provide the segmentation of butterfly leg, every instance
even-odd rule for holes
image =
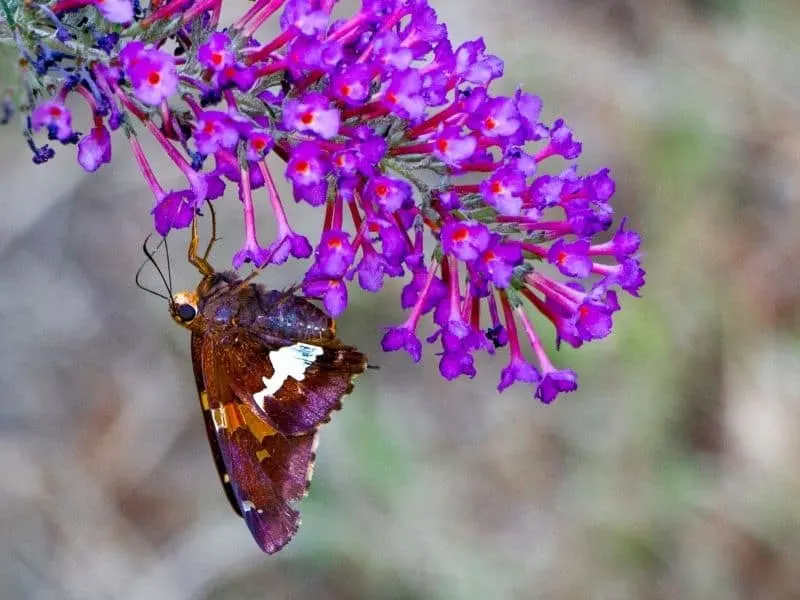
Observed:
[[[203,256],[203,260],[208,261],[210,254],[214,244],[222,238],[217,237],[216,218],[215,210],[212,204],[208,203],[207,205],[210,212],[211,218],[211,237],[205,251]]]
[[[199,243],[199,236],[197,215],[192,221],[191,236],[188,251],[188,261],[200,271],[202,275],[207,276],[213,274],[214,270],[211,266],[206,257],[210,248],[206,250],[206,255],[202,257],[198,256],[197,251]],[[214,232],[212,235],[212,239],[210,245],[214,240]]]

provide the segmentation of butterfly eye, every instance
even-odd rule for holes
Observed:
[[[191,321],[196,317],[197,313],[196,308],[190,304],[180,304],[176,309],[176,314],[182,323],[187,323]]]

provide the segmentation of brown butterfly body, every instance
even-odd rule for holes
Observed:
[[[267,553],[275,553],[289,541],[299,526],[299,514],[293,505],[305,496],[311,478],[319,426],[329,420],[331,412],[340,408],[342,398],[352,390],[354,378],[366,370],[366,357],[353,347],[344,345],[336,338],[334,321],[310,302],[289,292],[271,291],[239,279],[234,273],[215,273],[204,260],[200,264],[204,277],[195,291],[175,294],[170,309],[174,320],[191,331],[191,351],[194,373],[212,452],[226,494],[235,511],[243,517],[260,547]]]

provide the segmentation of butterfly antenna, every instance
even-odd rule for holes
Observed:
[[[152,234],[147,236],[143,244],[143,250],[147,258],[144,261],[137,271],[135,278],[135,283],[137,287],[147,292],[166,300],[171,300],[171,298],[142,284],[141,279],[141,275],[144,268],[148,263],[153,263],[160,274],[160,271],[156,265],[152,255],[147,248],[147,244]]]
[[[167,238],[165,236],[163,239],[167,264],[167,270],[168,288],[170,296],[172,296],[172,284],[171,267],[171,263],[168,246]]]
[[[173,295],[171,286],[154,257],[154,253],[166,242],[166,238],[162,238],[161,242],[156,247],[154,251],[150,252],[147,247],[147,243],[152,235],[151,233],[143,244],[143,250],[148,260],[151,262],[162,281],[169,295],[168,299],[171,301]]]

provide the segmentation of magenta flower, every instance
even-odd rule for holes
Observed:
[[[110,162],[111,158],[111,138],[109,133],[105,126],[101,125],[94,128],[86,135],[82,137],[78,143],[78,163],[88,172],[94,172],[102,165]]]
[[[157,105],[175,94],[177,90],[178,80],[175,61],[173,57],[155,48],[147,48],[140,42],[131,42],[120,52],[120,56],[126,76],[130,79],[136,98],[145,104]]]
[[[72,127],[72,116],[70,111],[60,99],[40,104],[32,113],[31,124],[34,132],[46,127],[49,140],[58,140],[64,143],[70,142],[75,138]]]
[[[190,189],[176,192],[169,192],[162,197],[152,211],[156,231],[162,236],[166,236],[171,229],[178,229],[188,227],[191,223],[195,213],[193,202],[193,195]]]
[[[488,249],[491,239],[491,233],[486,226],[480,223],[460,222],[454,220],[446,223],[441,232],[441,241],[444,252],[466,262],[475,260]]]
[[[239,133],[232,120],[226,113],[218,111],[202,111],[197,116],[197,124],[193,138],[197,149],[200,153],[208,155],[223,149],[232,150],[237,146],[239,139]]]
[[[381,345],[387,351],[403,350],[419,362],[425,342],[434,346],[443,378],[475,377],[478,353],[501,354],[506,360],[497,389],[517,383],[530,386],[532,396],[546,403],[577,387],[577,374],[554,363],[543,337],[575,347],[609,336],[620,308],[619,291],[638,297],[646,277],[638,253],[643,240],[613,210],[615,183],[609,169],[580,170],[581,143],[562,117],[544,122],[542,98],[521,89],[504,96],[494,82],[503,75],[503,61],[487,51],[482,38],[454,45],[428,0],[364,0],[353,14],[334,10],[337,0],[255,0],[230,24],[220,22],[224,0],[137,2],[130,0],[58,0],[40,10],[20,6],[19,32],[39,42],[28,61],[34,66],[35,90],[54,89],[52,98],[28,97],[34,109],[22,122],[35,163],[44,163],[55,154],[51,146],[35,144],[36,131],[63,145],[77,144],[78,163],[92,172],[111,159],[111,132],[121,129],[151,194],[153,226],[162,235],[190,225],[212,199],[219,210],[241,211],[244,223],[240,248],[232,258],[233,266],[281,264],[291,259],[310,259],[300,286],[335,316],[347,309],[350,288],[378,292],[389,278],[401,278],[399,303],[408,315],[402,324],[386,329]],[[321,223],[318,235],[306,238],[293,228],[274,178],[284,176],[309,223]],[[150,165],[154,159],[186,180],[174,190],[164,190]],[[93,119],[76,134],[66,102],[84,102]],[[138,139],[149,134],[161,152],[156,159],[148,157]],[[261,222],[272,215],[275,235],[264,240]],[[2,120],[8,121],[11,110],[3,105]],[[92,23],[90,36],[79,23]]]
[[[230,49],[231,41],[228,33],[216,32],[209,36],[208,41],[200,46],[197,53],[198,61],[201,65],[218,73],[236,64],[236,56],[233,50]]]
[[[132,0],[93,0],[94,5],[105,19],[112,23],[121,24],[127,24],[133,21],[134,13]]]
[[[309,94],[301,100],[290,100],[285,103],[283,109],[283,124],[285,128],[303,133],[309,133],[314,134],[324,139],[329,139],[337,134],[340,122],[340,114],[338,110],[330,106],[330,99],[322,94]]]

